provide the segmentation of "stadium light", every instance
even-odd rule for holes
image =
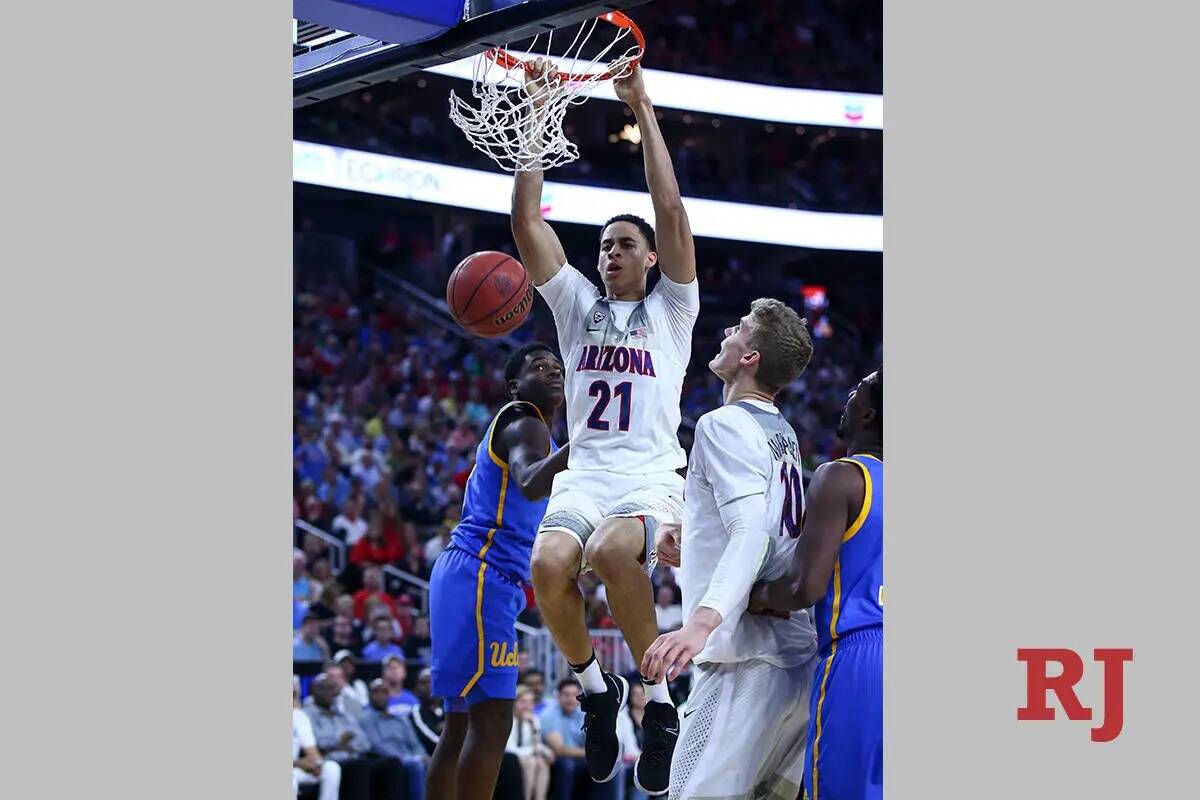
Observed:
[[[293,178],[295,182],[508,215],[513,178],[509,175],[298,141],[293,141]],[[882,216],[828,213],[695,198],[684,198],[693,231],[697,236],[810,248],[852,251],[882,252]],[[597,226],[618,213],[635,213],[652,220],[653,212],[648,193],[584,186],[546,181],[541,204],[546,220]]]
[[[883,98],[879,95],[771,86],[646,68],[642,70],[646,88],[656,107],[798,125],[817,125],[879,130],[883,129]],[[428,67],[427,71],[471,81],[474,74],[474,57],[445,64]],[[594,90],[591,97],[611,101],[618,101],[611,83],[604,82]]]

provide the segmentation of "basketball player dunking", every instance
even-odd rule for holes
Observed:
[[[555,473],[565,469],[569,447],[557,448],[549,428],[563,402],[563,366],[547,345],[533,341],[514,351],[505,365],[506,388],[511,401],[499,409],[477,449],[476,460],[467,483],[461,520],[452,533],[450,546],[434,562],[430,588],[430,630],[432,642],[431,692],[445,699],[446,721],[427,775],[427,796],[433,800],[491,798],[512,722],[518,672],[516,621],[526,602],[522,584],[529,582],[530,554]]]
[[[804,783],[809,800],[878,800],[882,797],[883,743],[882,726],[883,684],[883,379],[882,368],[861,380],[847,401],[838,432],[851,455],[819,467],[810,486],[804,524],[788,576],[757,586],[751,596],[751,608],[787,611],[814,606],[821,661],[814,676]]]
[[[609,606],[637,664],[658,634],[649,572],[653,571],[655,533],[659,522],[679,522],[682,511],[684,453],[677,438],[682,384],[690,356],[692,331],[699,309],[693,238],[667,149],[638,68],[614,83],[617,96],[631,108],[641,129],[647,183],[658,229],[632,214],[611,218],[600,231],[597,267],[605,289],[604,295],[566,260],[560,241],[539,212],[543,182],[540,170],[516,173],[512,209],[512,231],[526,269],[553,313],[566,373],[567,417],[571,446],[568,469],[555,478],[549,505],[533,549],[532,578],[541,615],[584,688],[587,770],[595,781],[606,782],[615,777],[623,760],[615,723],[629,696],[626,679],[603,671],[593,652],[577,577],[582,569],[592,569],[605,585]],[[645,746],[633,772],[637,786],[648,794],[659,795],[668,790],[670,765],[679,729],[678,716],[664,681],[643,680],[647,699],[643,724]],[[539,60],[526,81],[557,80]],[[654,291],[647,293],[647,273],[657,265],[662,272]]]

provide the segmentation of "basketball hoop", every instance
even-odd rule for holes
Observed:
[[[476,149],[484,153],[508,172],[544,170],[569,163],[579,158],[578,147],[564,135],[563,122],[568,107],[585,103],[597,84],[627,75],[644,55],[645,39],[635,23],[624,14],[614,10],[579,24],[572,38],[568,28],[557,31],[560,43],[569,38],[571,44],[555,53],[554,31],[536,36],[524,51],[511,51],[503,47],[491,48],[476,58],[471,94],[479,103],[478,109],[451,91],[449,116]],[[557,80],[525,85],[526,73],[533,69],[532,62],[539,57],[547,60],[559,71]],[[593,35],[600,28],[614,30],[614,37],[604,45],[603,33],[594,43]]]

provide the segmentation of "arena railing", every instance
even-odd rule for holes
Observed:
[[[389,576],[403,585],[410,587],[407,593],[414,596],[414,605],[422,615],[429,614],[429,593],[430,585],[428,581],[406,571],[388,564],[381,567],[386,581]]]
[[[345,544],[339,538],[303,520],[294,519],[294,528],[318,537],[328,545],[330,550],[330,566],[335,573],[340,573],[346,566]]]

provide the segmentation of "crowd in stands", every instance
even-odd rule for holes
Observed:
[[[308,696],[303,699],[299,679],[293,679],[293,788],[323,800],[424,800],[428,764],[444,729],[445,717],[442,702],[431,694],[429,669],[422,670],[411,692],[405,688],[404,658],[389,655],[384,661],[383,675],[367,684],[355,677],[356,657],[344,650],[329,660],[310,684]],[[640,681],[630,674],[630,702],[619,718],[617,731],[623,745],[624,770],[613,784],[595,784],[588,778],[584,753],[583,713],[579,701],[580,685],[572,678],[563,679],[548,696],[543,674],[535,668],[521,671],[510,731],[494,797],[499,800],[647,800],[632,783],[632,769],[643,743],[642,720],[646,699]]]
[[[819,211],[880,214],[881,210],[882,145],[879,131],[778,125],[734,118],[721,119],[664,108],[659,111],[664,136],[672,148],[672,158],[683,195]],[[452,88],[461,92],[465,83],[438,76],[405,76],[393,84],[378,85],[299,110],[295,115],[294,136],[301,140],[494,171],[495,165],[472,146],[446,115],[446,98]],[[548,173],[556,181],[641,191],[644,187],[643,159],[639,147],[619,138],[634,121],[617,104],[597,100],[571,109],[564,126],[565,135],[579,147],[579,159]]]
[[[653,53],[656,68],[754,82],[822,89],[876,93],[882,92],[882,3],[877,0],[754,0],[672,0],[635,7],[629,12],[647,36],[647,53]]]
[[[631,11],[648,33],[646,67],[785,86],[869,93],[882,92],[879,38],[881,5],[877,0],[766,0],[750,3],[727,0],[688,0],[639,6]],[[878,131],[777,124],[694,113],[660,107],[659,121],[670,147],[679,185],[684,195],[818,211],[882,214],[882,137]],[[468,85],[460,80],[421,71],[301,109],[294,115],[294,137],[308,141],[495,171],[495,164],[473,147],[447,117],[446,98],[452,89],[461,95]],[[563,131],[579,148],[579,159],[552,172],[556,181],[641,191],[644,185],[642,156],[626,128],[635,121],[620,104],[596,100],[571,109]]]

